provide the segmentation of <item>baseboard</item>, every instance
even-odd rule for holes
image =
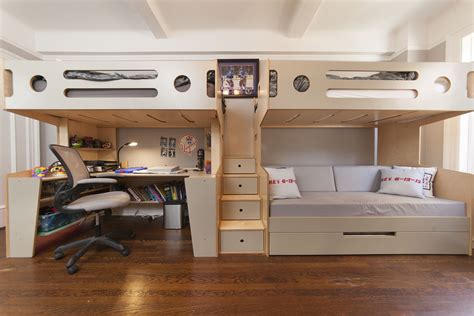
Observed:
[[[6,226],[5,219],[6,207],[4,206],[0,206],[0,228],[2,228]]]

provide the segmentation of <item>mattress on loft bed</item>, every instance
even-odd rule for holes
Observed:
[[[366,216],[445,216],[462,217],[466,216],[465,203],[451,200],[436,198],[428,198],[424,199],[394,195],[382,194],[371,192],[301,192],[302,197],[298,199],[275,200],[271,201],[270,212],[270,217],[343,217]]]
[[[414,89],[329,89],[326,95],[330,98],[371,98],[378,99],[376,98],[387,99],[412,99],[418,97],[418,92]],[[334,75],[328,75],[328,79],[349,80],[381,80],[408,81],[416,79],[409,76],[413,72],[407,72],[408,75],[402,76],[404,73],[393,72],[398,76],[390,75],[390,72],[379,73],[375,73],[369,76],[365,73],[358,73],[356,72],[351,74],[354,77],[346,77]],[[434,83],[433,87],[434,91],[441,94],[447,92],[450,87],[450,82],[443,78],[438,78]]]

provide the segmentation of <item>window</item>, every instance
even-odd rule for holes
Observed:
[[[474,173],[474,113],[468,113],[460,117],[459,130],[459,171],[465,172]],[[462,38],[462,62],[474,62],[474,32]]]

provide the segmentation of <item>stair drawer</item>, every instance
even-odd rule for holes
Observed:
[[[222,211],[221,215],[223,220],[246,220],[244,219],[253,220],[260,219],[260,201],[223,201],[221,205],[222,205]]]
[[[227,178],[224,177],[223,182],[223,194],[246,194],[250,195],[258,193],[258,181],[257,177],[253,177],[241,178],[237,177]]]
[[[263,252],[263,231],[221,231],[221,253],[248,253]]]
[[[224,168],[223,172],[226,174],[251,174],[256,172],[255,159],[251,158],[227,158],[229,159],[224,159]]]

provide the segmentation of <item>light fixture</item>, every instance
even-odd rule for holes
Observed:
[[[130,141],[132,142],[128,142],[119,147],[118,151],[117,152],[117,161],[120,165],[120,151],[125,147],[136,147],[138,144],[138,142],[134,141]]]

